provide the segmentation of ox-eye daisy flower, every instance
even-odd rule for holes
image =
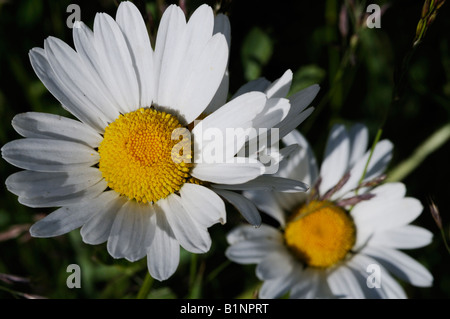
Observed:
[[[283,192],[297,192],[310,187],[300,181],[288,178],[282,178],[273,173],[278,171],[280,162],[293,151],[297,149],[299,145],[291,145],[279,150],[279,141],[296,128],[313,112],[314,107],[308,107],[319,92],[320,86],[315,84],[293,94],[289,98],[290,108],[283,107],[280,101],[284,101],[290,90],[293,75],[291,70],[287,70],[280,78],[272,82],[264,78],[260,78],[249,82],[244,85],[232,96],[231,100],[235,99],[250,92],[263,92],[269,100],[260,116],[252,125],[261,134],[253,134],[237,154],[246,153],[250,158],[261,160],[264,164],[264,174],[247,182],[232,185],[216,183],[211,185],[216,192],[225,198],[237,208],[250,224],[258,227],[261,223],[261,217],[256,206],[252,201],[238,193],[230,191],[261,190]],[[213,111],[212,104],[207,109]],[[272,130],[266,131],[269,126]]]
[[[121,2],[115,19],[104,13],[96,14],[93,31],[81,22],[76,23],[73,32],[75,50],[61,40],[51,37],[45,40],[43,48],[33,48],[30,52],[31,64],[38,77],[56,98],[77,120],[49,114],[31,112],[17,115],[12,123],[17,132],[25,138],[10,142],[2,148],[2,157],[10,163],[25,170],[11,175],[6,182],[8,189],[19,197],[19,202],[30,207],[61,207],[32,226],[30,233],[36,237],[49,237],[61,235],[80,227],[83,241],[89,244],[107,243],[107,249],[111,256],[135,261],[147,256],[149,273],[156,279],[163,280],[171,276],[179,264],[180,245],[191,253],[204,253],[210,249],[211,239],[207,229],[215,223],[226,223],[225,203],[210,185],[229,185],[245,183],[265,173],[264,165],[256,160],[239,160],[235,155],[248,138],[243,133],[229,144],[217,146],[203,137],[201,130],[239,128],[245,133],[255,125],[270,128],[274,119],[266,116],[269,111],[278,111],[277,123],[283,120],[290,110],[289,99],[268,96],[261,92],[248,92],[226,103],[228,87],[226,71],[228,60],[230,31],[228,19],[223,15],[214,16],[210,6],[202,5],[193,13],[188,22],[180,8],[174,5],[168,7],[162,16],[153,50],[143,20],[137,8],[131,2]],[[206,148],[210,153],[225,152],[227,156],[223,162],[191,161],[201,159]],[[305,190],[304,184],[290,181],[288,186],[295,190]],[[202,119],[201,124],[194,126],[195,119]]]
[[[278,228],[264,224],[258,229],[246,226],[238,226],[227,235],[229,245],[225,255],[233,261],[243,264],[257,264],[256,275],[263,283],[259,293],[260,298],[277,298],[288,294],[290,298],[406,298],[405,291],[391,274],[415,286],[428,288],[432,283],[432,275],[422,265],[398,249],[410,249],[425,246],[433,239],[429,230],[409,224],[422,213],[422,205],[417,199],[405,196],[405,186],[401,183],[380,184],[385,169],[391,158],[392,145],[387,139],[377,143],[367,167],[370,151],[366,151],[368,140],[368,129],[361,125],[355,125],[348,132],[343,125],[335,125],[332,130],[326,146],[324,159],[319,171],[312,150],[302,135],[295,130],[282,140],[287,144],[298,144],[301,148],[291,154],[280,166],[279,175],[304,181],[313,185],[308,193],[277,194],[269,192],[247,191],[245,195],[252,199],[258,207],[280,223]]]

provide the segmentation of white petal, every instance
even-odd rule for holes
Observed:
[[[292,287],[289,298],[306,299],[312,299],[323,298],[328,299],[337,297],[331,292],[327,282],[326,274],[323,270],[319,269],[311,268],[307,268],[300,272],[297,272],[295,281],[298,282]]]
[[[289,299],[312,299],[316,297],[316,287],[318,286],[318,282],[319,278],[318,273],[315,269],[307,268],[303,270],[295,273],[293,281],[297,282],[293,285],[289,295]]]
[[[163,211],[155,204],[155,209],[156,211],[154,215],[156,217],[155,226],[155,233],[153,239],[147,252],[147,263],[150,275],[154,278],[160,281],[168,279],[176,270],[179,264],[180,248],[178,241],[175,237]]]
[[[405,299],[408,297],[407,296],[401,285],[397,282],[397,280],[390,275],[386,270],[383,274],[382,284],[381,288],[384,293],[386,297],[384,298],[395,299]]]
[[[305,183],[295,180],[283,178],[275,176],[267,175],[263,175],[254,179],[242,184],[234,184],[230,185],[224,184],[214,184],[215,189],[216,188],[232,190],[248,190],[263,191],[292,192],[303,192],[307,191],[309,187]]]
[[[127,112],[121,93],[117,89],[117,85],[106,59],[100,54],[99,45],[94,34],[83,22],[79,21],[73,29],[73,34],[74,44],[82,63],[90,74],[93,81],[98,86],[100,91],[104,93],[105,101],[111,104],[114,108],[123,113]]]
[[[43,138],[72,141],[80,143],[95,148],[99,146],[103,137],[89,126],[81,122],[64,117],[52,114],[33,112],[17,114],[12,121],[12,125],[16,131],[24,137],[37,138]]]
[[[136,261],[142,258],[146,255],[147,249],[151,241],[151,237],[154,233],[154,229],[150,228],[150,221],[151,215],[155,213],[150,204],[144,205],[128,200],[117,213],[111,229],[107,244],[107,249],[111,256],[115,258],[125,258],[130,261]]]
[[[307,140],[297,131],[293,131],[282,139],[286,145],[293,145],[297,144],[301,147],[296,151],[292,152],[287,158],[287,159],[280,163],[279,175],[283,177],[299,180],[311,185],[317,180],[319,174],[318,169],[317,162],[312,149]]]
[[[137,76],[140,94],[140,107],[151,106],[154,94],[152,90],[154,86],[153,71],[153,51],[150,42],[149,36],[143,19],[137,7],[131,2],[121,2],[117,11],[116,20],[124,35],[133,61],[133,65]]]
[[[206,108],[216,93],[221,83],[224,76],[228,57],[228,50],[225,38],[220,34],[213,36],[196,60],[191,62],[193,64],[183,83],[183,86],[178,93],[178,100],[175,104],[187,123],[194,121]]]
[[[205,187],[198,185],[189,183],[185,183],[180,190],[180,194],[184,205],[189,214],[202,226],[208,228],[217,223],[225,224],[226,220],[226,215],[225,204],[221,198],[213,191]]]
[[[282,98],[286,97],[289,92],[292,80],[292,78],[293,74],[291,70],[287,70],[281,77],[273,82],[265,91],[266,95],[270,98]]]
[[[425,267],[411,257],[400,251],[393,249],[382,247],[370,246],[366,246],[361,252],[370,256],[371,256],[381,263],[384,267],[397,277],[410,283],[415,286],[422,287],[430,287],[433,282],[433,277]]]
[[[375,299],[386,298],[385,291],[380,289],[382,285],[381,281],[387,271],[381,266],[373,259],[362,254],[357,254],[345,262],[345,266],[349,268],[355,275],[361,283],[361,287],[364,293],[366,299]],[[379,286],[369,286],[375,284],[375,276],[379,282],[378,281]],[[371,267],[379,267],[376,269]],[[376,274],[375,271],[380,271]]]
[[[277,175],[287,178],[301,181],[311,186],[313,186],[318,177],[318,171],[315,157],[311,148],[305,138],[297,131],[293,131],[282,139],[288,145],[299,145],[299,148],[291,153],[280,163]],[[274,195],[277,201],[283,209],[290,211],[304,203],[308,194],[304,193],[299,192],[290,194],[282,193],[277,193]]]
[[[265,213],[273,218],[280,223],[280,226],[283,227],[285,226],[285,214],[283,210],[276,200],[276,198],[272,192],[256,191],[244,191],[243,195],[254,203],[259,210]]]
[[[344,175],[348,168],[350,149],[350,142],[348,134],[344,126],[342,125],[334,125],[331,131],[328,139],[322,164],[320,171],[320,175],[322,179],[319,189],[320,193],[323,194],[338,183],[338,182]]]
[[[256,116],[261,113],[266,105],[267,99],[263,93],[257,92],[251,92],[240,96],[237,98],[232,100],[218,110],[201,121],[202,126],[198,126],[194,127],[193,132],[194,134],[203,132],[201,130],[205,131],[210,128],[216,128],[225,132],[225,128],[244,128],[249,127],[248,123],[253,122]]]
[[[289,193],[282,193],[278,192],[273,194],[276,200],[279,204],[285,211],[289,212],[299,207],[305,203],[308,197],[308,194],[303,192]]]
[[[260,92],[265,92],[266,89],[270,86],[271,82],[264,78],[259,78],[248,82],[239,88],[236,93],[232,96],[232,100],[244,94],[255,91]]]
[[[102,13],[98,13],[95,18],[94,23],[94,36],[98,53],[104,60],[102,66],[105,72],[111,76],[110,83],[111,87],[116,93],[116,99],[119,103],[123,111],[128,112],[136,110],[139,106],[140,100],[138,80],[134,69],[132,59],[124,36],[116,22],[109,15]]]
[[[301,113],[308,105],[310,105],[317,95],[320,90],[320,86],[316,84],[314,84],[296,93],[289,97],[290,102],[291,106],[290,115],[293,115]]]
[[[220,13],[215,16],[214,21],[214,25],[213,34],[221,33],[225,36],[229,49],[231,45],[231,28],[229,18],[225,15]]]
[[[279,129],[279,136],[280,140],[282,138],[298,127],[303,121],[311,115],[314,110],[314,107],[310,107],[305,110],[304,111],[297,114],[292,115],[292,117],[289,113],[284,120],[280,123],[274,127]]]
[[[95,112],[101,119],[103,127],[105,127],[119,116],[118,110],[112,106],[110,101],[105,93],[99,88],[82,62],[78,54],[68,45],[57,38],[50,37],[45,40],[44,47],[48,61],[59,80],[66,89],[72,93],[72,96],[76,98],[77,104],[84,105]]]
[[[391,229],[394,229],[408,224],[414,220],[421,214],[423,207],[418,199],[410,198],[405,198],[398,200],[383,201],[381,200],[373,201],[371,200],[359,203],[352,209],[351,214],[357,229],[357,240],[355,244],[355,248],[361,247],[374,233]]]
[[[254,226],[260,226],[262,221],[259,213],[255,205],[249,200],[243,196],[237,193],[230,191],[224,190],[214,189],[214,191],[224,198],[237,209],[248,222]]]
[[[256,273],[257,277],[261,280],[268,280],[273,279],[284,276],[290,273],[294,266],[294,261],[292,257],[289,252],[285,250],[279,251],[273,251],[263,258],[256,268]]]
[[[406,194],[406,188],[404,184],[402,183],[385,183],[371,190],[370,193],[376,195],[372,200],[390,201],[398,199],[402,199]]]
[[[202,136],[196,135],[194,137],[194,163],[206,164],[219,163],[230,163],[236,161],[235,156],[240,157],[246,162],[252,159],[255,163],[257,158],[245,159],[247,155],[256,153],[256,146],[249,154],[243,147],[245,144],[246,140],[257,136],[256,129],[246,127],[248,128],[227,128],[224,132],[217,128],[208,128]],[[202,126],[201,122],[198,126]]]
[[[211,114],[216,111],[221,107],[226,104],[228,96],[229,86],[229,73],[230,72],[226,71],[223,77],[218,89],[217,89],[216,93],[207,107],[203,112],[203,113],[207,115]]]
[[[412,225],[404,226],[388,230],[382,232],[378,232],[374,233],[370,240],[370,245],[381,246],[400,249],[408,249],[419,248],[427,245],[431,243],[433,235],[430,231],[424,228]]]
[[[176,94],[175,104],[176,108],[180,110],[187,123],[192,122],[208,105],[216,93],[223,79],[227,65],[228,57],[228,45],[224,35],[219,32],[212,37],[213,25],[214,23],[212,9],[206,5],[201,5],[193,14],[190,18],[186,30],[186,40],[188,44],[182,55],[182,59],[177,74],[177,81],[171,86],[172,94]]]
[[[349,135],[351,148],[349,162],[349,166],[352,166],[363,156],[367,149],[368,143],[368,131],[367,127],[361,124],[356,124],[351,127],[349,131]]]
[[[15,140],[8,143],[2,147],[2,156],[5,160],[14,165],[21,168],[30,170],[46,172],[59,172],[76,170],[96,164],[99,160],[99,155],[96,151],[89,147],[75,142],[57,140],[30,138]]]
[[[264,238],[258,238],[256,241],[255,239],[238,242],[228,247],[225,252],[226,257],[232,261],[242,264],[256,264],[260,262],[270,253],[279,250],[283,246],[277,242],[270,239]]]
[[[108,186],[106,180],[101,180],[93,185],[82,189],[76,192],[66,194],[62,193],[54,192],[50,195],[42,196],[39,194],[35,195],[30,193],[30,197],[26,196],[19,196],[18,201],[22,204],[31,207],[51,207],[71,205],[79,203],[81,201],[86,201],[97,196],[103,192]]]
[[[276,144],[268,148],[264,147],[258,150],[258,152],[248,157],[257,159],[263,163],[265,168],[265,175],[270,175],[285,176],[282,170],[287,166],[282,163],[287,162],[289,157],[300,150],[300,147],[297,145],[290,145],[279,150],[278,149],[279,145],[277,140]],[[272,130],[269,134],[271,136],[277,135],[271,134]],[[258,137],[261,138],[262,134]],[[264,138],[260,141],[264,141]],[[244,153],[238,153],[239,155]],[[241,149],[241,151],[246,151]]]
[[[204,111],[205,114],[210,114],[214,112],[222,106],[225,105],[228,97],[229,85],[229,73],[227,69],[218,88],[216,93],[208,106]],[[230,22],[227,16],[223,14],[217,14],[214,19],[214,27],[213,34],[219,33],[224,35],[228,45],[228,49],[230,49],[231,43],[231,31]]]
[[[86,105],[80,103],[79,96],[74,94],[70,89],[64,86],[59,79],[58,75],[54,72],[47,59],[45,51],[40,48],[33,48],[29,53],[31,64],[35,72],[41,81],[50,92],[62,105],[66,109],[81,121],[94,129],[98,132],[104,132],[104,123],[101,119],[101,117],[96,110],[90,108]]]
[[[254,128],[262,128],[269,129],[274,127],[282,121],[287,116],[290,109],[290,104],[288,99],[280,98],[271,98],[267,100],[266,105],[262,112],[262,114],[257,117],[253,123]]]
[[[104,203],[110,199],[112,194],[109,192],[105,192],[95,199],[70,206],[60,208],[34,224],[30,229],[30,234],[34,237],[50,237],[62,235],[75,229],[81,226],[92,216],[102,209]]]
[[[370,179],[380,175],[384,172],[392,157],[392,152],[393,146],[392,142],[387,140],[383,140],[378,142],[373,153],[371,160],[368,166],[366,175],[364,180],[370,180]]]
[[[334,295],[344,298],[357,299],[361,299],[365,297],[357,278],[355,276],[351,269],[350,269],[345,266],[342,266],[335,269],[328,277],[328,283],[330,288]]]
[[[232,163],[227,163],[203,164],[199,163],[195,165],[191,171],[192,176],[203,181],[208,181],[213,183],[234,184],[244,183],[261,175],[264,170],[264,166],[260,162],[252,163],[248,163],[248,159],[236,157],[236,161],[242,160],[242,162]]]
[[[417,218],[422,211],[423,207],[418,199],[407,197],[406,198],[395,200],[388,200],[382,201],[382,197],[378,201],[371,200],[359,203],[353,209],[351,213],[358,228],[359,227],[367,227],[371,225],[373,229],[391,229],[408,224]],[[389,223],[385,223],[388,219]]]
[[[376,262],[376,260],[362,254],[357,254],[352,257],[348,262],[348,266],[352,268],[355,271],[359,273],[362,277],[366,279],[366,285],[362,287],[364,287],[364,292],[368,298],[383,298],[402,299],[407,298],[403,289],[395,279],[391,276],[387,270]],[[373,267],[374,265],[379,267],[380,274],[380,278],[379,286],[372,286],[372,289],[367,282],[371,280],[370,275],[374,274],[372,269],[369,267]]]
[[[370,180],[376,177],[381,175],[385,170],[388,164],[392,157],[392,149],[393,147],[391,142],[387,140],[383,140],[378,142],[375,148],[369,163],[364,179],[364,181]],[[334,194],[333,198],[341,196],[347,192],[357,187],[358,183],[361,178],[368,161],[369,157],[371,151],[370,150],[365,153],[365,155],[358,160],[354,166],[350,171],[350,177],[346,184],[339,191]]]
[[[9,191],[19,196],[29,197],[44,197],[63,196],[83,190],[99,182],[102,178],[101,172],[96,168],[88,167],[78,171],[65,172],[49,173],[29,171],[21,171],[13,174],[8,177],[5,183]]]
[[[214,137],[220,139],[221,145],[226,152],[221,149],[219,150],[228,155],[234,156],[237,152],[242,147],[243,143],[237,146],[233,138],[224,139],[231,133],[236,133],[236,129],[246,131],[243,133],[248,134],[247,129],[252,128],[256,117],[261,113],[265,106],[267,101],[266,96],[262,93],[256,92],[252,92],[240,96],[226,104],[215,112],[208,116],[197,124],[192,131],[195,143],[194,150],[196,158],[201,154],[202,149],[208,145],[207,139],[210,133],[214,133]],[[237,151],[233,153],[229,151],[229,147]],[[218,142],[214,140],[216,144]]]
[[[93,245],[101,244],[107,241],[110,235],[112,226],[116,217],[117,213],[128,200],[121,196],[116,191],[111,190],[103,193],[97,199],[99,207],[97,212],[91,216],[81,228],[80,233],[84,242]]]
[[[176,96],[172,88],[178,86],[177,82],[183,80],[178,78],[178,72],[185,52],[188,44],[185,35],[187,27],[184,14],[178,6],[170,5],[165,11],[160,21],[157,34],[154,54],[155,86],[154,90],[155,94],[154,101],[160,106],[166,107],[178,111],[175,107]]]
[[[203,47],[210,39],[212,35],[218,32],[214,32],[215,24],[215,20],[212,8],[208,5],[202,4],[195,10],[189,18],[187,25],[187,36],[192,47],[189,47],[190,53],[198,53],[198,49]]]
[[[230,245],[233,245],[239,242],[252,239],[257,239],[255,240],[264,239],[269,239],[277,243],[281,246],[283,245],[283,236],[280,231],[273,227],[263,224],[257,228],[252,226],[246,225],[241,225],[234,228],[227,234],[227,240]]]
[[[210,249],[211,243],[211,238],[206,228],[198,223],[186,210],[182,199],[177,194],[170,194],[167,198],[158,200],[158,204],[165,213],[168,222],[173,232],[175,237],[183,248],[192,253],[205,253]]]
[[[211,45],[216,41],[211,38],[213,33],[214,21],[213,13],[211,7],[204,5],[200,5],[191,16],[186,26],[185,31],[180,38],[173,50],[182,50],[182,54],[175,54],[172,67],[166,69],[171,77],[167,77],[167,82],[163,92],[167,95],[172,95],[172,102],[170,106],[180,111],[187,123],[192,122],[206,107],[216,92],[225,72],[225,66],[222,70],[220,75],[211,83],[206,82],[201,76],[208,77],[213,74],[212,69],[215,68],[214,57],[215,45]],[[223,42],[226,56],[228,51],[226,43]],[[165,80],[165,75],[161,73],[161,80]],[[201,104],[199,107],[196,103],[195,100]],[[202,95],[207,102],[202,101]],[[223,39],[223,34],[218,36]],[[207,90],[202,91],[202,87]]]
[[[313,100],[321,88],[317,85],[313,85],[309,87],[298,92],[290,97],[289,99],[291,106],[288,114],[284,120],[276,126],[280,129],[279,133],[279,137],[282,138],[298,127],[314,110],[313,106],[307,109],[306,108]]]
[[[278,298],[282,296],[296,283],[291,274],[287,274],[287,275],[264,281],[264,282],[259,292],[258,298],[262,299],[273,299]]]
[[[293,144],[282,148],[282,149],[279,150],[280,159],[280,163],[281,162],[294,154],[300,151],[303,148],[299,145],[297,144]],[[281,177],[281,174],[280,175]]]

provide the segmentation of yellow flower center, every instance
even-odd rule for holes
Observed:
[[[190,158],[190,155],[183,154],[183,150],[190,149],[190,141],[186,140],[179,136],[173,140],[173,131],[182,127],[177,118],[172,115],[149,108],[141,108],[136,111],[121,115],[105,129],[104,137],[98,149],[100,155],[99,168],[109,187],[122,195],[142,203],[155,202],[179,190],[184,183],[190,178],[189,172],[192,165],[183,160],[184,156]]]
[[[348,213],[343,209],[328,201],[313,201],[308,204],[301,207],[295,213],[292,218],[288,223],[285,230],[285,242],[292,252],[303,262],[310,266],[322,268],[329,267],[343,259],[354,245],[356,232],[354,223]]]

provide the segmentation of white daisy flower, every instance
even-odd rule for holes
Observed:
[[[260,228],[239,225],[227,235],[229,245],[225,255],[232,261],[243,264],[257,264],[256,275],[263,283],[259,293],[259,298],[278,298],[288,293],[290,298],[405,298],[405,292],[394,276],[417,287],[429,287],[434,279],[426,268],[400,250],[418,248],[430,244],[433,234],[426,229],[410,224],[421,214],[423,206],[416,198],[405,197],[406,189],[402,183],[379,184],[383,179],[383,173],[391,158],[392,144],[387,139],[378,142],[367,166],[370,150],[366,152],[368,143],[368,129],[362,125],[355,125],[348,132],[343,125],[334,125],[326,146],[324,159],[319,171],[311,148],[303,136],[295,130],[282,140],[288,145],[297,144],[302,148],[293,153],[280,165],[279,176],[301,180],[314,185],[308,193],[278,193],[255,191],[248,191],[244,194],[254,201],[260,210],[271,216],[281,224],[279,228],[263,224]],[[360,181],[365,170],[364,179]]]
[[[232,191],[261,190],[283,192],[289,193],[303,191],[310,187],[301,181],[274,175],[278,170],[280,162],[293,151],[298,149],[298,145],[290,145],[280,150],[278,145],[280,140],[300,125],[313,111],[315,107],[308,107],[320,90],[319,85],[315,84],[291,95],[288,99],[290,106],[289,110],[284,104],[291,87],[293,74],[291,70],[287,70],[280,78],[272,82],[264,78],[260,78],[249,82],[238,89],[231,99],[235,99],[250,92],[263,92],[269,100],[259,118],[252,124],[262,134],[256,134],[246,142],[237,154],[247,153],[248,157],[265,163],[263,175],[244,183],[229,185],[217,183],[211,185],[216,192],[225,198],[237,208],[250,224],[257,226],[261,226],[261,217],[255,204],[246,197]],[[266,127],[273,127],[269,132]]]
[[[32,226],[29,232],[36,237],[51,237],[61,235],[80,227],[83,241],[93,245],[107,242],[107,250],[112,257],[135,261],[147,256],[149,272],[156,279],[165,280],[175,272],[179,262],[180,245],[191,253],[204,253],[210,249],[211,239],[207,229],[214,224],[226,222],[225,205],[220,195],[241,205],[240,195],[224,190],[214,191],[213,184],[230,185],[245,183],[263,174],[265,165],[255,160],[237,161],[236,152],[231,152],[223,163],[191,162],[191,142],[194,146],[194,159],[203,158],[204,150],[223,151],[233,147],[237,150],[245,143],[245,135],[239,136],[236,144],[216,145],[204,138],[199,129],[248,129],[265,124],[267,109],[281,112],[278,122],[283,120],[290,110],[289,100],[282,98],[269,98],[262,92],[248,92],[226,103],[228,87],[227,69],[230,35],[229,20],[223,15],[214,16],[212,9],[206,5],[200,6],[187,21],[179,6],[169,6],[163,14],[153,49],[143,20],[137,8],[130,2],[121,2],[115,19],[104,13],[96,14],[93,31],[80,21],[73,28],[75,50],[61,40],[51,37],[45,40],[43,48],[33,48],[29,54],[34,71],[50,92],[77,120],[49,114],[31,112],[17,115],[13,120],[13,127],[25,138],[13,141],[3,146],[2,155],[6,161],[25,170],[11,175],[6,182],[7,188],[19,197],[19,202],[30,207],[61,207]],[[296,190],[305,190],[304,184],[290,181],[288,186]],[[202,117],[201,125],[193,127],[194,121]],[[185,130],[190,134],[185,140]]]

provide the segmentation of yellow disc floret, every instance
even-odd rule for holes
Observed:
[[[314,267],[325,268],[333,265],[344,258],[353,246],[355,242],[355,227],[353,221],[349,215],[345,210],[329,201],[313,201],[308,204],[301,207],[297,210],[288,223],[285,230],[285,242],[290,249],[301,261],[310,266]]]
[[[190,157],[182,152],[187,150],[186,145],[190,149],[190,142],[172,133],[183,128],[176,117],[168,113],[157,111],[151,108],[142,108],[136,111],[121,115],[105,129],[104,138],[99,147],[98,151],[100,155],[99,169],[111,189],[138,202],[155,202],[179,190],[184,183],[190,178],[189,172],[192,164],[182,158]]]

